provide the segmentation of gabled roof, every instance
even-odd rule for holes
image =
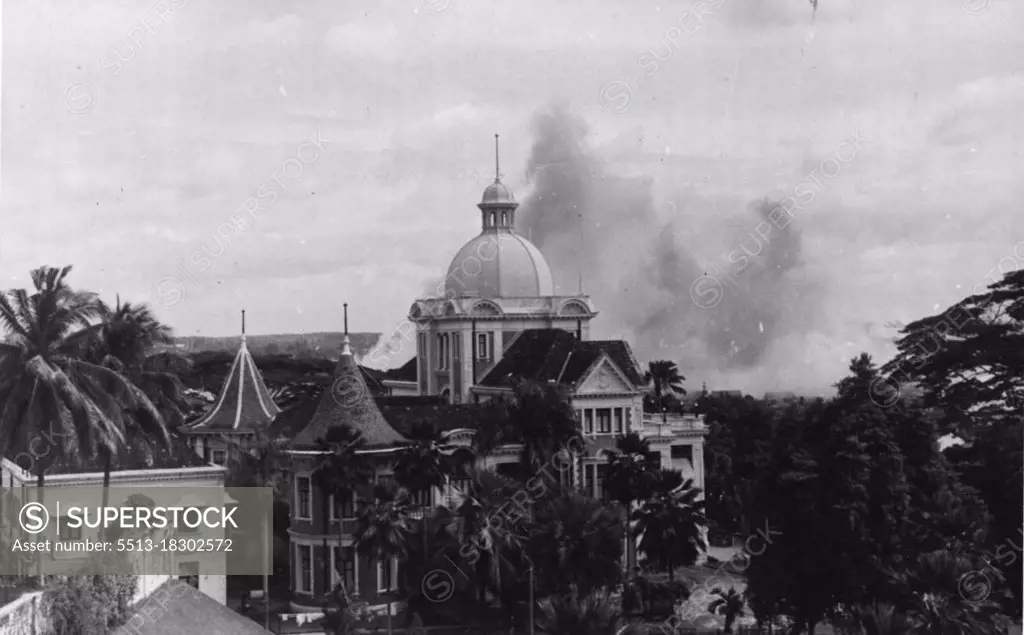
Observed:
[[[165,583],[131,608],[132,614],[124,625],[113,631],[113,635],[128,635],[134,633],[145,633],[149,635],[174,635],[207,633],[221,635],[268,635],[272,633],[250,619],[241,615],[198,590],[183,582],[173,580]]]
[[[553,381],[564,384],[573,385],[584,379],[589,369],[604,355],[636,386],[643,386],[643,380],[636,361],[628,344],[620,340],[579,341],[573,333],[560,329],[527,329],[519,333],[497,363],[481,379],[477,384],[487,387],[506,387],[509,377],[518,377],[539,382]]]
[[[390,369],[384,373],[384,380],[396,381],[413,382],[417,382],[417,363],[418,357],[415,356],[397,369]]]
[[[346,425],[362,434],[369,448],[379,448],[408,443],[407,439],[388,424],[377,405],[352,354],[346,339],[334,373],[333,382],[329,390],[324,390],[311,420],[294,438],[290,446],[294,450],[318,450],[318,440],[326,438],[329,429],[339,426]]]
[[[265,429],[280,410],[274,402],[248,350],[243,336],[240,346],[213,408],[198,420],[185,426],[185,430],[191,432],[243,432],[259,428]]]

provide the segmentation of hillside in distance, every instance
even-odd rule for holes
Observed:
[[[255,335],[246,335],[246,341],[249,351],[255,356],[272,355],[290,355],[300,358],[318,358],[337,359],[344,334],[340,332],[320,332],[315,333]],[[238,349],[240,338],[236,336],[220,337],[184,336],[175,338],[175,349],[187,353],[214,352],[225,352],[234,353]],[[349,333],[351,349],[358,360],[369,353],[381,338],[381,333]]]

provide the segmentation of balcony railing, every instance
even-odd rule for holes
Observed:
[[[669,413],[665,415],[658,413],[650,413],[644,412],[642,422],[639,430],[640,434],[647,437],[668,436],[674,436],[682,433],[703,432],[707,429],[702,415]]]

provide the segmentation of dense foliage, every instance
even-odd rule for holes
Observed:
[[[732,396],[703,397],[698,404],[709,425],[706,470],[708,516],[726,534],[750,535],[751,528],[768,527],[779,536],[747,568],[747,601],[763,624],[785,615],[795,632],[810,632],[822,621],[852,624],[871,633],[880,623],[907,628],[886,633],[996,633],[1002,615],[1021,616],[1022,479],[1024,338],[1024,272],[1014,272],[982,293],[903,328],[896,358],[879,369],[866,354],[853,360],[833,399],[776,405]]]
[[[138,578],[133,575],[107,575],[56,576],[48,580],[43,592],[43,613],[50,618],[53,635],[97,635],[109,632],[124,624],[128,620],[131,602],[137,590]]]

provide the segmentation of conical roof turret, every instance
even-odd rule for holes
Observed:
[[[256,365],[246,345],[243,310],[241,342],[229,372],[221,388],[214,406],[211,410],[194,422],[186,425],[188,431],[201,432],[242,432],[259,428],[265,429],[280,410],[273,400]]]
[[[362,373],[350,349],[346,316],[345,333],[340,356],[335,369],[331,386],[323,392],[316,410],[307,426],[295,436],[291,444],[292,450],[315,450],[320,448],[319,441],[330,437],[329,432],[332,428],[346,426],[360,433],[366,441],[367,449],[381,448],[405,444],[410,442],[385,420],[364,380]]]

